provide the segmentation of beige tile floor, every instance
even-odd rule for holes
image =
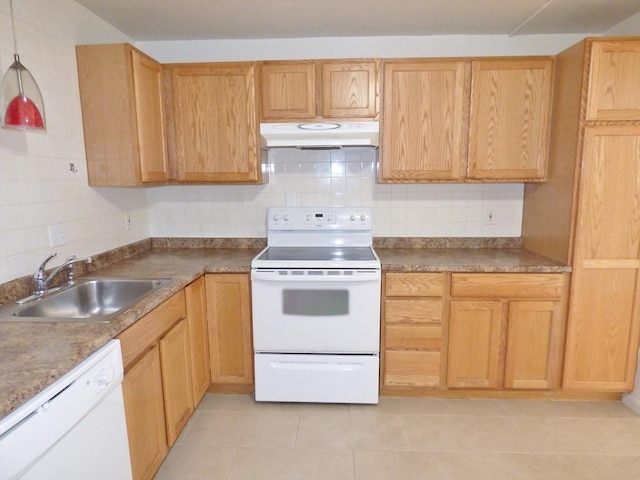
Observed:
[[[377,406],[255,403],[250,395],[217,395],[207,394],[167,457],[156,476],[156,480],[483,480],[640,480],[640,419],[619,402],[428,399],[382,397]]]

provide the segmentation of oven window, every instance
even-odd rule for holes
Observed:
[[[283,313],[287,315],[314,316],[331,316],[348,315],[349,311],[349,294],[348,290],[315,290],[283,289]]]

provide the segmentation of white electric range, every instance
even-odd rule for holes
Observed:
[[[378,403],[381,268],[379,260],[372,247],[372,226],[371,209],[344,207],[289,207],[268,209],[267,218],[267,247],[254,258],[251,267],[256,401],[355,403]]]

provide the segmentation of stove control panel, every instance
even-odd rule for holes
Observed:
[[[367,207],[284,207],[280,208],[269,208],[267,218],[267,228],[272,231],[285,230],[350,230],[363,231],[372,230],[372,220],[371,209]]]

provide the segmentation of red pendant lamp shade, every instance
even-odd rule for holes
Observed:
[[[32,75],[21,63],[18,54],[14,52],[14,61],[7,71],[2,80],[2,102],[3,112],[2,127],[5,128],[34,131],[41,131],[45,130],[44,104],[40,90]],[[13,12],[13,1],[10,0],[11,14],[15,49],[17,53],[16,36]]]
[[[10,101],[5,113],[5,127],[24,128],[44,128],[44,123],[40,112],[34,102],[26,96],[17,96],[12,100]]]

